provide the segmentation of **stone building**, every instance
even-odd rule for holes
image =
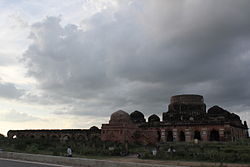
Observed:
[[[110,141],[122,143],[131,143],[154,144],[161,142],[187,141],[192,141],[195,139],[202,141],[233,141],[244,138],[248,138],[248,127],[246,121],[243,123],[238,115],[229,112],[218,106],[212,106],[206,113],[206,106],[203,97],[199,95],[179,95],[171,97],[170,103],[168,107],[168,111],[163,113],[163,119],[161,122],[159,117],[154,114],[149,117],[147,122],[144,117],[144,116],[141,112],[137,111],[130,114],[120,110],[112,114],[108,124],[103,124],[101,130],[101,140],[106,141]]]
[[[248,138],[248,127],[246,121],[242,122],[240,118],[237,114],[231,113],[218,106],[213,106],[206,111],[206,106],[203,97],[199,95],[179,95],[171,97],[170,103],[168,107],[168,111],[163,113],[162,122],[158,116],[154,114],[148,117],[147,122],[143,113],[136,111],[132,112],[130,115],[126,112],[121,110],[113,113],[108,124],[102,124],[102,128],[93,127],[89,129],[73,129],[51,130],[10,130],[7,134],[9,138],[20,138],[43,139],[48,139],[62,141],[68,141],[85,142],[100,139],[105,142],[109,141],[121,143],[155,144],[161,142],[187,141],[188,142],[197,139],[201,141],[235,141],[239,139]]]
[[[71,141],[82,142],[86,142],[91,140],[95,140],[96,138],[100,138],[100,134],[101,130],[94,126],[89,129],[53,129],[29,130],[9,130],[7,134],[8,138],[12,138],[27,139],[27,138],[32,139],[44,139],[55,140],[63,142]]]

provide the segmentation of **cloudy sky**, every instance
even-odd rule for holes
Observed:
[[[250,124],[250,20],[250,0],[212,0],[208,1],[194,0],[103,0],[7,0],[0,0],[0,133],[6,134],[9,129],[86,128],[96,125],[100,127],[102,123],[107,122],[111,113],[119,109],[129,112],[140,110],[147,116],[153,113],[160,116],[166,111],[171,96],[178,94],[199,94],[203,95],[208,108],[214,105],[218,105],[230,111],[238,114]]]

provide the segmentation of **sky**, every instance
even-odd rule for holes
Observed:
[[[136,110],[143,112],[147,117],[154,113],[161,117],[163,112],[166,112],[171,96],[181,94],[198,94],[203,95],[207,108],[218,105],[227,110],[241,116],[242,121],[247,121],[250,126],[250,20],[250,0],[212,0],[208,1],[194,0],[66,0],[0,0],[0,133],[5,135],[9,129],[50,129],[89,128],[94,125],[100,128],[102,123],[107,123],[111,114],[116,111],[121,109],[130,113]]]

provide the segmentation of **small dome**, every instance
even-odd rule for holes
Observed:
[[[133,122],[136,123],[142,123],[146,122],[145,117],[144,119],[144,114],[142,112],[138,111],[135,111],[131,113],[130,116]]]
[[[99,131],[99,128],[95,126],[92,126],[90,129],[90,131]]]
[[[132,122],[130,117],[128,113],[124,111],[120,110],[115,112],[111,115],[111,117],[109,123],[130,123]]]
[[[151,115],[148,119],[148,122],[152,123],[153,122],[160,122],[160,118],[156,115],[155,114]]]

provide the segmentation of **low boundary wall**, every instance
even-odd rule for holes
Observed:
[[[0,151],[0,158],[14,159],[21,160],[31,161],[47,163],[63,165],[67,165],[77,167],[181,167],[179,166],[166,165],[152,164],[137,163],[127,162],[120,162],[104,160],[100,160],[83,158],[64,157],[58,156],[42,155],[38,154],[34,154],[18,153],[10,152]]]

